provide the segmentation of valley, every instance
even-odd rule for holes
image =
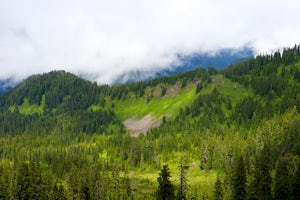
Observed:
[[[110,85],[98,85],[64,71],[55,71],[30,77],[0,97],[0,199],[157,199],[159,185],[158,180],[164,165],[168,165],[175,196],[184,194],[185,199],[238,199],[237,194],[249,199],[280,199],[283,187],[285,197],[292,199],[299,197],[300,173],[300,45],[269,55],[259,55],[253,58],[235,63],[221,70],[211,67],[207,69],[199,68],[186,72],[133,83]],[[218,179],[222,187],[216,187]]]

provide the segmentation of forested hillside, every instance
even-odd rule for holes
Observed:
[[[187,72],[142,82],[110,86],[106,85],[100,86],[63,71],[54,71],[46,74],[33,76],[0,97],[0,199],[167,199],[244,199],[299,199],[300,195],[300,71],[300,45],[269,55],[263,55],[230,65],[225,70],[218,70],[212,67],[205,69],[200,68]],[[127,122],[145,122],[144,118],[157,123],[142,125],[141,129],[131,130]]]

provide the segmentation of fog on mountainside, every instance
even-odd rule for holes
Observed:
[[[246,47],[241,49],[230,49],[232,48],[225,49],[221,49],[213,53],[196,53],[187,55],[183,55],[179,54],[177,56],[179,64],[173,66],[169,66],[168,68],[161,70],[157,71],[145,70],[134,70],[117,77],[113,83],[124,83],[140,81],[147,80],[157,77],[165,76],[175,74],[181,72],[183,72],[194,69],[198,67],[202,67],[207,68],[212,66],[218,69],[224,68],[230,64],[239,61],[252,57],[256,53],[250,48]]]

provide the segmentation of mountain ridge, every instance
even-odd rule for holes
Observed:
[[[177,57],[179,64],[158,71],[144,70],[133,70],[124,74],[120,75],[112,84],[124,83],[128,83],[132,82],[149,80],[155,78],[164,76],[173,75],[177,73],[184,72],[195,69],[200,67],[204,68],[213,67],[220,69],[224,68],[232,63],[248,59],[254,56],[254,51],[250,48],[245,47],[241,49],[232,49],[234,48],[221,49],[213,53],[195,53],[186,55],[178,54]]]
[[[14,112],[15,110],[26,115],[36,114],[40,115],[44,113],[76,113],[83,112],[87,113],[102,112],[112,116],[108,117],[112,123],[116,122],[116,127],[123,121],[126,126],[126,120],[136,118],[136,123],[143,118],[150,115],[155,122],[153,125],[157,126],[164,117],[173,118],[183,109],[183,105],[188,106],[195,101],[203,91],[213,92],[213,88],[218,88],[222,95],[227,95],[225,91],[228,90],[234,95],[233,87],[240,88],[240,93],[251,94],[249,89],[242,89],[243,82],[233,78],[232,71],[239,65],[238,70],[242,68],[244,63],[248,63],[261,60],[264,56],[258,56],[245,61],[241,61],[231,65],[220,73],[217,68],[209,67],[208,69],[198,68],[185,72],[180,72],[176,74],[167,76],[160,77],[150,80],[132,83],[122,84],[117,84],[112,86],[104,85],[98,85],[68,72],[62,71],[54,71],[40,75],[33,75],[21,83],[11,91],[5,94],[0,100],[1,110],[5,109]],[[235,99],[237,95],[228,97],[229,104],[236,104],[239,98]],[[265,56],[271,62],[278,59],[276,52],[272,57]],[[141,128],[143,134],[153,127],[145,123],[146,128]],[[288,52],[293,50],[287,50],[282,56],[282,60],[289,56]],[[218,107],[224,112],[232,113],[233,111]],[[240,86],[235,85],[227,79],[239,82]],[[296,79],[299,72],[293,68]],[[94,123],[92,130],[97,130]],[[276,81],[273,85],[279,85]],[[251,101],[258,97],[252,97]],[[263,91],[262,95],[268,91]],[[93,126],[85,124],[84,126]],[[241,97],[246,97],[242,94]],[[80,129],[85,130],[86,128]]]

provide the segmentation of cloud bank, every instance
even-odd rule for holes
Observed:
[[[80,74],[90,75],[100,83],[110,83],[121,74],[134,70],[158,71],[178,64],[177,54],[186,55],[194,53],[208,52],[212,54],[221,48],[242,48],[246,46],[262,52],[293,45],[300,42],[299,10],[300,4],[298,0],[242,0],[153,0],[149,1],[131,0],[85,0],[1,0],[0,5],[0,78],[14,77],[20,79],[32,74],[61,69]]]

